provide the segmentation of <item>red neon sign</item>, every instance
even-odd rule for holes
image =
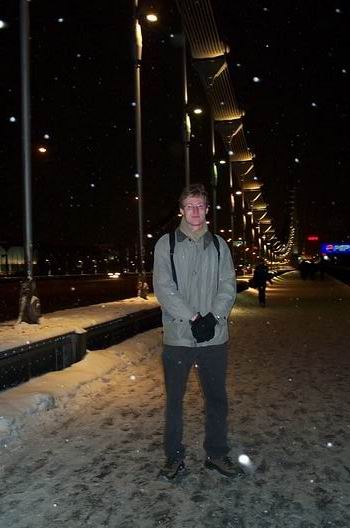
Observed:
[[[307,240],[310,241],[319,241],[319,236],[315,235],[311,235],[307,237]]]

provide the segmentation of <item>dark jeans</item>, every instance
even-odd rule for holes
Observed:
[[[182,459],[185,455],[185,449],[182,442],[183,432],[183,401],[189,372],[195,362],[198,366],[198,373],[205,400],[205,410],[206,414],[204,448],[207,455],[212,457],[225,456],[229,450],[227,443],[227,419],[228,407],[226,390],[227,350],[227,343],[220,345],[193,348],[189,347],[181,347],[165,345],[163,352],[163,361],[167,399],[166,408],[166,419],[164,439],[164,446],[166,457],[173,459]]]

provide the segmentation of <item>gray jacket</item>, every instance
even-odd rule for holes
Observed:
[[[181,230],[177,228],[175,235],[174,261],[178,284],[178,290],[173,279],[171,266],[169,237],[168,233],[159,239],[155,247],[153,277],[154,292],[162,308],[162,317],[164,333],[164,344],[176,346],[187,346],[192,347],[210,346],[225,343],[228,339],[228,318],[236,297],[236,286],[235,273],[230,252],[226,242],[218,236],[220,247],[220,267],[218,273],[218,254],[214,244],[212,234],[208,231],[197,241],[188,238]],[[193,337],[189,321],[198,312],[204,315],[211,311],[218,320],[215,330],[215,335],[212,340],[198,344]]]

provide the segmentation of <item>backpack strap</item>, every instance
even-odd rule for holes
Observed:
[[[218,254],[218,265],[217,282],[217,290],[219,287],[219,278],[220,254],[220,244],[218,239],[216,235],[214,233],[213,236],[213,241]]]
[[[213,235],[213,241],[217,251],[218,255],[218,261],[220,264],[220,246],[219,241],[216,235],[214,233]]]
[[[170,231],[169,234],[170,255],[171,266],[173,281],[175,282],[176,286],[177,290],[178,288],[178,284],[176,271],[174,263],[174,258],[175,238],[175,231]]]

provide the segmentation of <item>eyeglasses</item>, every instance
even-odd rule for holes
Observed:
[[[203,211],[207,208],[206,207],[204,204],[192,205],[194,204],[183,205],[183,209],[187,211],[195,211],[193,210],[198,209],[199,211]]]

